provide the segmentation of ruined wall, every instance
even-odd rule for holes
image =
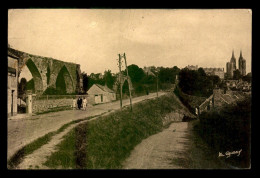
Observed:
[[[33,77],[35,85],[35,89],[36,93],[42,93],[49,87],[57,88],[56,87],[56,81],[58,76],[61,71],[61,69],[65,69],[66,72],[63,74],[66,85],[67,93],[74,93],[78,92],[78,88],[79,84],[78,84],[80,81],[78,76],[80,71],[80,65],[78,64],[66,62],[51,58],[33,55],[23,52],[10,48],[7,49],[11,51],[11,52],[15,54],[20,58],[19,61],[19,71],[22,71],[23,68],[26,64]]]

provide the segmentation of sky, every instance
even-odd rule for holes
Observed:
[[[8,12],[8,43],[14,48],[32,54],[47,57],[51,57],[60,60],[80,64],[82,72],[91,73],[102,73],[108,69],[115,73],[119,71],[117,64],[118,54],[126,53],[127,65],[135,64],[140,67],[149,66],[177,67],[182,68],[188,65],[197,65],[200,67],[215,67],[226,68],[226,62],[230,61],[233,49],[237,62],[241,49],[246,62],[246,73],[251,72],[252,18],[252,11],[248,9],[212,9],[208,10],[190,9],[81,9],[10,9]]]

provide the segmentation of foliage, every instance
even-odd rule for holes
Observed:
[[[190,70],[186,68],[183,68],[179,73],[179,86],[182,91],[187,94],[191,95],[200,96],[204,96],[206,97],[211,95],[213,91],[214,85],[218,85],[220,84],[220,80],[218,76],[207,76],[203,69],[201,68],[200,67],[197,71],[195,70]]]
[[[48,87],[43,93],[43,95],[56,95],[60,94],[58,90],[53,87]]]
[[[172,85],[170,85],[175,83],[176,75],[179,75],[178,74],[180,70],[179,68],[175,66],[171,68],[167,68],[161,67],[157,68],[153,66],[149,67],[151,72],[149,75],[145,73],[143,69],[138,66],[134,64],[128,66],[128,73],[132,83],[133,89],[133,95],[146,94],[150,92],[155,92],[157,89],[157,74],[158,76],[158,89],[168,89],[172,87]],[[88,77],[88,83],[87,87],[88,89],[94,84],[106,85],[111,89],[113,89],[113,84],[114,86],[117,77],[112,75],[111,70],[106,70],[108,71],[104,71],[104,73],[103,77],[101,77],[101,73],[96,73],[98,74],[91,73]],[[123,93],[127,93],[129,95],[128,83],[126,81],[123,85]],[[126,69],[122,71],[123,75],[127,75]],[[119,93],[120,90],[116,91]]]
[[[128,69],[128,75],[130,76],[131,80],[131,81],[134,85],[136,83],[140,83],[140,81],[144,78],[145,74],[142,68],[139,68],[137,65],[133,64],[127,67]],[[125,76],[126,74],[126,69],[124,72]]]
[[[87,73],[82,73],[81,76],[82,74],[83,85],[83,89],[84,93],[86,93],[88,89],[89,81],[89,76],[88,78]]]
[[[238,101],[236,105],[229,105],[223,108],[219,111],[214,110],[210,112],[203,112],[200,116],[200,121],[198,126],[196,130],[207,143],[214,149],[218,152],[224,153],[227,151],[236,151],[242,149],[241,156],[233,156],[229,159],[225,159],[226,161],[234,166],[246,168],[250,166],[250,134],[251,112],[251,98],[249,97],[242,101]]]
[[[108,70],[104,72],[104,79],[106,84],[108,88],[112,89],[115,81],[117,79],[113,76],[112,75],[111,70]]]
[[[178,86],[177,86],[174,91],[174,92],[179,98],[182,103],[188,108],[191,113],[195,114],[195,108],[197,107],[204,102],[207,98],[205,97],[200,97],[196,96],[188,95],[182,92]]]
[[[34,78],[33,80],[33,78],[27,82],[26,86],[26,90],[32,90],[33,94],[35,90]]]
[[[181,70],[177,67],[175,66],[172,68],[161,68],[158,75],[160,83],[173,83],[171,84],[175,83],[176,75],[178,75],[180,71]]]
[[[250,84],[252,81],[252,75],[253,74],[249,73],[241,78],[243,79],[241,80],[249,82]]]
[[[237,68],[234,72],[233,70],[233,78],[234,80],[238,80],[242,78],[242,76],[239,70]]]

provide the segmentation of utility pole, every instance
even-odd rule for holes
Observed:
[[[125,52],[123,56],[125,60],[125,64],[127,75],[128,84],[129,88],[130,100],[130,106],[132,112],[132,99],[130,85],[129,78],[127,64]]]
[[[122,79],[121,68],[122,63],[121,60],[121,55],[119,54],[118,53],[119,57],[118,63],[119,69],[119,76],[120,90],[120,107],[122,110],[122,80],[121,77]]]
[[[158,72],[157,74],[157,99],[158,97]]]

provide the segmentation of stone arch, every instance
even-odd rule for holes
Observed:
[[[68,93],[72,93],[76,92],[74,90],[74,86],[72,78],[66,66],[64,65],[60,70],[57,76],[56,83],[56,90],[57,90],[62,94]]]
[[[34,62],[30,59],[28,59],[26,63],[26,65],[31,73],[33,78],[34,83],[35,93],[42,93],[43,91],[43,83],[41,75],[37,67]]]

